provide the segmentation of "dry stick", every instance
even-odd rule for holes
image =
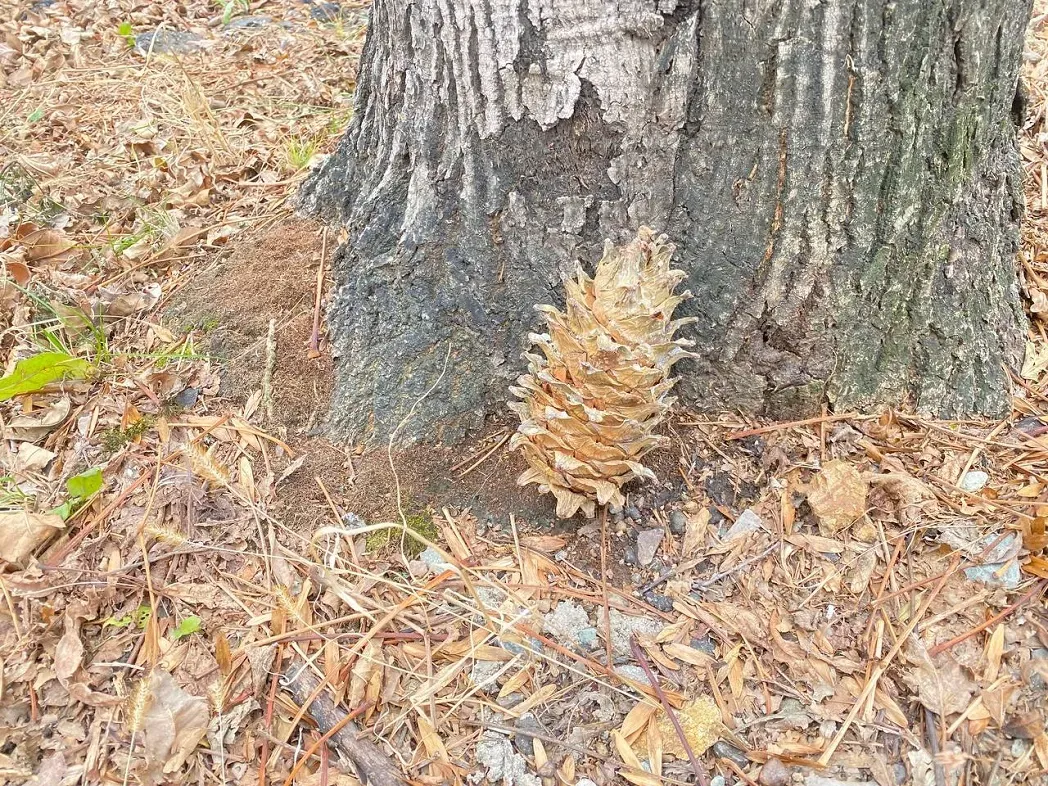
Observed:
[[[305,665],[292,662],[284,671],[284,685],[298,703],[304,707],[317,724],[323,734],[330,732],[331,741],[351,759],[361,781],[372,786],[401,786],[403,780],[399,771],[377,745],[367,740],[358,739],[354,729],[345,728],[349,723],[345,711],[338,707],[322,682],[308,671]]]
[[[262,393],[261,398],[264,413],[268,423],[272,424],[275,418],[272,384],[277,360],[276,325],[276,319],[269,319],[266,347],[266,361],[262,381]]]
[[[461,480],[484,462],[506,443],[511,437],[512,433],[506,433],[496,444],[482,455],[473,463],[464,470],[458,475],[458,479]]]
[[[1007,607],[998,614],[973,628],[965,633],[934,646],[929,651],[929,655],[934,656],[943,652],[981,632],[1008,616],[1023,605],[1048,586],[1048,580],[1042,580],[1037,582],[1018,600],[1013,604]]]
[[[295,777],[301,768],[321,746],[356,718],[372,706],[372,702],[368,702],[349,712],[326,731],[307,749],[291,770],[284,782],[284,786],[291,786]],[[321,753],[322,762],[328,747],[324,746]]]
[[[638,642],[635,634],[631,634],[629,644],[634,657],[642,668],[658,697],[675,730],[678,737],[688,756],[693,771],[700,786],[710,786],[705,773],[700,765],[674,710],[660,686],[643,651]]]
[[[959,561],[959,557],[955,555],[951,565],[925,599],[888,654],[878,663],[841,727],[827,748],[818,760],[821,766],[826,766],[860,711],[865,705],[869,696],[874,693],[880,678],[886,671],[891,662],[902,648],[948,580]]]
[[[722,438],[726,441],[731,441],[757,435],[799,427],[829,422],[833,422],[845,420],[869,420],[878,417],[872,415],[862,416],[857,413],[840,413],[842,414],[820,416],[801,420],[779,423],[757,428],[729,433]],[[687,423],[684,425],[704,425],[700,423]]]
[[[750,565],[763,559],[771,553],[782,544],[781,540],[773,543],[762,552],[746,559],[731,568],[713,575],[708,579],[701,582],[695,582],[691,585],[693,589],[701,589],[709,587],[727,577]]]
[[[609,597],[607,585],[607,566],[606,562],[607,556],[607,505],[602,507],[601,518],[601,571],[602,595],[606,659],[609,668],[613,665],[613,658],[611,634],[610,611]]]
[[[321,305],[322,301],[328,229],[324,227],[322,235],[322,247],[317,277],[312,329],[308,354],[308,358],[317,358],[321,356],[319,345],[321,314]]]

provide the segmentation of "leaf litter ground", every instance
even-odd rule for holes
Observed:
[[[292,216],[287,200],[315,156],[329,150],[348,119],[365,10],[345,4],[291,2],[151,5],[0,1],[0,227],[5,373],[22,372],[3,397],[0,611],[0,782],[45,784],[158,783],[596,783],[1015,784],[1048,782],[1046,558],[1048,427],[1048,272],[1047,35],[1042,2],[1030,28],[1026,67],[1030,99],[1022,147],[1028,178],[1022,271],[1033,327],[1012,416],[1001,422],[933,422],[895,413],[871,417],[832,415],[793,425],[680,416],[672,428],[673,448],[653,458],[661,482],[633,489],[624,507],[588,524],[553,525],[549,502],[512,486],[522,466],[499,427],[462,450],[357,451],[325,442],[318,430],[330,383],[330,359],[314,327],[315,293],[338,236]]]

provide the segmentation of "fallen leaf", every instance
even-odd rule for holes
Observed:
[[[938,502],[933,491],[922,482],[903,472],[892,472],[884,474],[866,473],[864,477],[871,486],[887,495],[893,502],[899,522],[907,527],[917,523],[926,516],[933,515],[938,512]]]
[[[70,679],[81,667],[84,651],[84,647],[79,634],[79,625],[67,615],[64,634],[56,647],[54,659],[54,666],[55,674],[59,681],[64,687],[68,687]]]
[[[188,693],[179,686],[171,675],[164,671],[157,669],[150,675],[148,688],[149,702],[143,721],[144,743],[147,764],[152,772],[172,773],[180,768],[205,734],[209,725],[209,715],[206,699]]]
[[[65,233],[54,229],[41,228],[31,231],[20,238],[26,251],[26,259],[31,262],[57,262],[62,261],[68,257],[75,244]]]
[[[86,359],[74,357],[63,352],[43,352],[18,361],[10,374],[0,379],[0,401],[4,401],[16,396],[38,391],[50,383],[70,378],[77,379],[84,379],[93,372],[94,366]]]
[[[21,566],[33,553],[63,530],[65,525],[59,516],[49,513],[33,513],[22,511],[0,511],[0,560]]]
[[[22,442],[18,448],[16,465],[19,472],[25,472],[38,471],[44,469],[50,461],[54,459],[56,454],[50,451],[28,442]]]
[[[68,397],[63,397],[49,406],[38,415],[19,415],[12,418],[7,424],[5,438],[20,441],[36,442],[42,439],[65,420],[71,410],[71,403]]]
[[[950,654],[941,654],[934,662],[923,645],[912,639],[907,648],[907,657],[916,665],[903,674],[903,680],[915,691],[920,702],[928,709],[943,717],[965,711],[976,689],[975,684],[968,678],[960,664]]]
[[[856,468],[842,460],[833,460],[824,465],[808,487],[807,498],[809,505],[819,521],[820,529],[825,534],[833,534],[849,526],[858,520],[865,514],[867,502],[867,485]]]

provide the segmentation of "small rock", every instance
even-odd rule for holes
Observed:
[[[577,638],[578,642],[583,649],[589,651],[595,651],[598,646],[598,640],[597,629],[593,627],[587,627],[577,632]]]
[[[664,612],[672,612],[674,607],[672,599],[664,595],[652,592],[648,592],[643,597],[646,602],[657,609]]]
[[[970,580],[988,584],[997,585],[1009,589],[1014,589],[1021,583],[1022,577],[1018,561],[1013,560],[1006,564],[988,564],[970,567],[965,569],[965,575]]]
[[[476,660],[474,663],[470,673],[470,679],[474,686],[486,691],[498,693],[496,676],[502,668],[504,664],[497,661],[484,661]]]
[[[624,510],[625,516],[636,522],[642,521],[642,516],[638,508],[634,505],[627,505]]]
[[[716,757],[728,759],[741,767],[745,767],[749,765],[749,760],[745,753],[727,742],[722,740],[714,743],[712,747],[712,751]]]
[[[635,634],[641,637],[652,638],[662,631],[664,625],[661,621],[647,617],[626,615],[616,609],[611,609],[609,623],[613,656],[617,662],[632,660],[632,654],[630,644],[630,637]]]
[[[805,786],[878,786],[874,781],[846,781],[820,776],[813,773],[808,773],[803,782]]]
[[[676,510],[671,512],[669,520],[669,525],[671,533],[675,535],[683,535],[686,529],[688,517],[681,511]]]
[[[615,673],[622,677],[633,681],[643,685],[651,683],[646,674],[640,666],[629,664],[616,666],[614,669]]]
[[[719,529],[726,520],[726,517],[716,508],[710,508],[710,518],[708,523],[712,527]]]
[[[529,771],[527,761],[518,753],[514,751],[513,746],[507,738],[489,731],[476,743],[476,759],[479,764],[486,768],[488,780],[493,783],[500,783],[504,786],[540,786],[541,782],[539,778]]]
[[[985,487],[989,480],[989,474],[980,470],[973,470],[966,473],[961,480],[960,486],[965,492],[973,493],[978,491]]]
[[[789,771],[779,759],[772,757],[767,762],[762,768],[757,782],[762,786],[786,786],[791,782],[791,777]]]
[[[562,549],[556,552],[554,556],[555,561],[560,562],[564,562],[568,557],[568,552]]]
[[[660,528],[654,528],[652,529],[642,530],[637,537],[637,553],[639,564],[643,566],[650,565],[654,558],[664,536],[664,530]]]
[[[699,650],[712,657],[716,657],[716,645],[711,636],[708,634],[700,638],[693,638],[690,643],[691,647]]]
[[[716,472],[707,479],[704,485],[708,496],[718,505],[728,508],[734,507],[737,497],[737,493],[731,481],[731,477],[725,472]]]
[[[183,54],[203,50],[208,44],[205,39],[195,33],[170,30],[159,29],[135,35],[134,51],[140,55],[157,54]]]
[[[623,561],[626,566],[639,566],[639,561],[636,549],[632,546],[628,546],[624,549],[623,556]]]
[[[656,492],[653,501],[653,507],[660,510],[675,500],[679,498],[679,492],[671,488],[665,488]]]
[[[260,29],[273,23],[269,16],[259,16],[248,16],[240,17],[230,20],[225,26],[227,30],[247,30]]]
[[[541,725],[532,713],[525,713],[519,717],[514,725],[519,730],[531,731],[540,733],[544,730]],[[533,737],[518,732],[514,737],[514,745],[519,752],[525,756],[530,757],[534,755],[534,746]]]
[[[754,531],[760,530],[763,526],[763,522],[760,516],[754,512],[751,508],[746,508],[724,535],[723,540],[728,541]]]
[[[643,511],[646,506],[646,497],[642,495],[638,495],[633,498],[634,500],[634,504],[637,510]]]
[[[559,602],[556,609],[543,617],[544,629],[549,636],[563,645],[572,647],[579,643],[578,635],[580,631],[592,626],[586,611],[577,602],[570,600]]]
[[[445,561],[441,554],[432,547],[428,547],[419,555],[419,559],[427,565],[436,573],[440,573],[448,569],[453,568],[451,564]]]
[[[510,709],[520,704],[523,700],[523,694],[516,691],[501,697],[495,699],[497,705],[506,709]]]
[[[598,786],[595,782],[588,778],[582,778],[576,782],[575,786]]]
[[[1036,668],[1039,664],[1031,664],[1034,668],[1030,668],[1029,683],[1030,687],[1039,690],[1043,690],[1048,687],[1048,682],[1045,677],[1048,672],[1040,668]],[[1048,660],[1048,649],[1042,648],[1037,648],[1032,650],[1031,655],[1031,661],[1037,661]],[[1024,667],[1024,675],[1026,672],[1026,667]]]
[[[718,774],[710,779],[710,786],[725,786],[726,781],[724,776]]]
[[[199,395],[199,389],[194,387],[187,387],[173,397],[172,402],[179,407],[188,408],[192,407],[198,399]]]

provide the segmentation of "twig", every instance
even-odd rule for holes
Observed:
[[[887,670],[891,662],[902,648],[948,580],[959,562],[959,556],[955,554],[950,568],[945,571],[940,580],[927,596],[905,629],[899,636],[892,648],[873,670],[862,691],[845,720],[829,745],[818,759],[820,766],[826,766],[860,711],[865,705],[870,695],[874,693],[880,678]]]
[[[828,415],[793,421],[773,424],[762,427],[729,433],[722,438],[726,441],[737,440],[752,436],[799,427],[829,422],[833,422],[845,420],[869,420],[878,417],[872,415],[862,416],[856,413],[842,413],[833,415]],[[701,424],[685,424],[689,425],[703,425]]]
[[[774,542],[759,554],[755,555],[724,571],[718,573],[706,580],[701,582],[693,582],[692,589],[701,589],[709,587],[736,572],[752,564],[761,560],[780,546],[780,542]]]
[[[932,657],[945,651],[992,626],[1012,613],[1048,586],[1048,581],[1042,580],[1033,585],[1019,600],[1004,609],[998,614],[988,619],[966,632],[949,640],[936,645],[928,651]]]
[[[312,329],[308,354],[308,358],[317,358],[321,356],[319,345],[320,335],[321,307],[323,292],[324,274],[326,255],[328,228],[324,227],[322,235],[322,247],[317,277]]]
[[[937,715],[925,706],[925,727],[932,755],[934,775],[936,786],[945,786],[946,782],[945,775],[942,764],[938,761],[938,756],[940,749],[938,734],[935,721]]]
[[[308,701],[312,695],[317,694],[309,705],[308,713],[317,724],[323,736],[320,741],[329,740],[350,759],[361,781],[372,786],[401,786],[403,780],[399,771],[388,757],[373,743],[367,740],[359,739],[345,710],[338,707],[329,692],[322,687],[321,681],[305,668],[304,663],[292,661],[284,670],[282,682],[284,687],[300,705]]]
[[[630,638],[630,647],[634,657],[642,668],[657,695],[675,730],[679,739],[687,754],[693,771],[700,786],[710,786],[705,773],[700,765],[674,710],[660,686],[641,647],[638,642],[635,633]]]
[[[262,381],[262,408],[268,423],[272,423],[275,418],[272,385],[277,360],[276,319],[269,320],[266,348],[266,361]]]
[[[609,596],[607,584],[607,506],[603,505],[601,511],[601,573],[602,595],[604,630],[606,661],[609,668],[613,666],[613,652],[611,636],[610,609]]]
[[[484,462],[508,441],[512,437],[512,432],[507,432],[501,439],[497,441],[495,445],[478,458],[458,475],[458,479],[461,480]]]

